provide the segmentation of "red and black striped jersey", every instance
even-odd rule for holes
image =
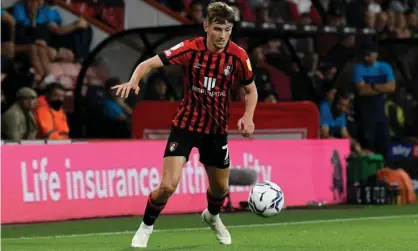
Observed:
[[[209,50],[206,45],[206,38],[199,37],[191,40],[186,40],[159,54],[160,58],[165,65],[175,64],[181,65],[183,70],[184,92],[184,97],[176,113],[172,122],[173,127],[184,129],[195,132],[207,134],[226,134],[229,115],[229,106],[231,102],[231,93],[236,84],[245,85],[251,84],[254,80],[251,64],[246,51],[231,41],[230,40],[222,52],[215,53]]]

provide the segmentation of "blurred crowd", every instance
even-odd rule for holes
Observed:
[[[324,82],[329,82],[335,78],[337,71],[344,67],[348,60],[358,55],[361,45],[376,42],[366,38],[350,36],[342,37],[334,35],[325,35],[311,38],[290,39],[290,43],[295,50],[309,76],[313,77],[314,86],[302,86],[308,84],[307,81],[300,81],[299,67],[292,60],[289,46],[282,40],[269,41],[254,48],[254,44],[259,44],[255,38],[238,39],[238,44],[246,49],[251,48],[252,61],[260,67],[256,67],[257,84],[261,85],[262,99],[267,101],[288,100],[317,100],[323,98]],[[236,20],[254,22],[258,24],[282,22],[306,25],[317,24],[363,28],[373,28],[377,30],[379,39],[404,39],[418,37],[418,1],[408,0],[321,0],[320,10],[314,6],[311,0],[280,0],[276,1],[262,0],[226,0],[236,9],[237,16]],[[176,1],[156,0],[195,23],[202,23],[205,17],[205,7],[212,1],[208,0],[180,0]],[[321,20],[320,12],[325,12],[326,20]]]
[[[378,141],[384,133],[394,137],[417,136],[418,114],[417,110],[418,86],[418,47],[416,43],[396,45],[395,40],[418,38],[417,0],[320,0],[321,5],[317,6],[309,0],[225,0],[237,11],[236,21],[254,22],[259,28],[266,23],[322,24],[326,25],[377,29],[378,37],[364,36],[322,35],[300,38],[278,39],[266,41],[259,38],[244,38],[237,36],[234,40],[248,52],[252,62],[260,102],[296,101],[309,100],[317,104],[321,114],[321,138],[344,137],[352,139],[353,150],[360,152],[376,151],[383,153],[382,147],[375,146],[388,143]],[[54,0],[22,0],[10,8],[2,11],[2,72],[5,76],[2,82],[2,139],[32,139],[36,138],[63,139],[71,135],[68,124],[72,117],[63,107],[69,87],[51,73],[58,61],[61,65],[70,64],[74,67],[87,56],[92,32],[85,20],[81,18],[70,24],[64,24],[60,15],[54,8]],[[388,65],[389,70],[385,72],[385,83],[393,78],[397,89],[385,89],[384,99],[379,108],[388,119],[388,131],[379,132],[370,139],[364,139],[364,127],[378,126],[361,123],[356,105],[358,90],[354,68],[370,57],[376,62]],[[120,78],[106,77],[100,84],[91,86],[85,95],[89,109],[88,118],[99,122],[89,129],[89,137],[128,137],[132,113],[132,107],[109,91],[110,87],[120,83]],[[179,100],[182,96],[182,85],[169,83],[161,72],[153,72],[147,79],[148,87],[143,88],[145,100]],[[205,8],[211,0],[155,0],[194,23],[202,23],[206,15]],[[238,89],[233,98],[235,102],[243,99]],[[374,84],[369,81],[365,81],[365,85]],[[103,127],[103,122],[109,126]]]
[[[82,18],[68,24],[64,24],[61,14],[55,9],[56,0],[21,0],[1,11],[1,29],[2,35],[1,64],[2,80],[1,84],[2,124],[2,139],[18,140],[23,139],[69,139],[69,128],[66,113],[63,108],[67,89],[71,89],[73,84],[72,78],[66,81],[57,78],[61,75],[57,71],[57,67],[68,68],[73,65],[77,66],[88,55],[92,35],[92,31],[87,22]],[[76,72],[71,77],[76,77]]]

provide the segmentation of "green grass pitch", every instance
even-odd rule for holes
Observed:
[[[266,219],[247,213],[222,214],[223,222],[228,226],[232,236],[232,246],[223,246],[218,244],[213,233],[200,222],[200,214],[163,216],[158,219],[154,232],[150,239],[147,250],[177,250],[181,251],[234,250],[250,251],[259,250],[286,251],[405,251],[418,250],[418,205],[402,206],[345,207],[330,209],[299,209],[285,210],[278,216]],[[140,217],[116,218],[85,220],[51,223],[15,225],[8,225],[2,226],[2,237],[1,250],[8,251],[120,251],[136,250],[130,247],[130,241],[140,222]]]

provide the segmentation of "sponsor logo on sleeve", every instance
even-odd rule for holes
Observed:
[[[250,59],[248,59],[246,60],[247,66],[249,71],[252,72],[252,68],[251,64]]]

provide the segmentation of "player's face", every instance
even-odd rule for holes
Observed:
[[[209,24],[205,23],[204,27],[207,34],[209,44],[210,43],[218,50],[225,48],[226,45],[231,35],[233,24],[231,23],[226,22],[225,24],[213,23]]]

